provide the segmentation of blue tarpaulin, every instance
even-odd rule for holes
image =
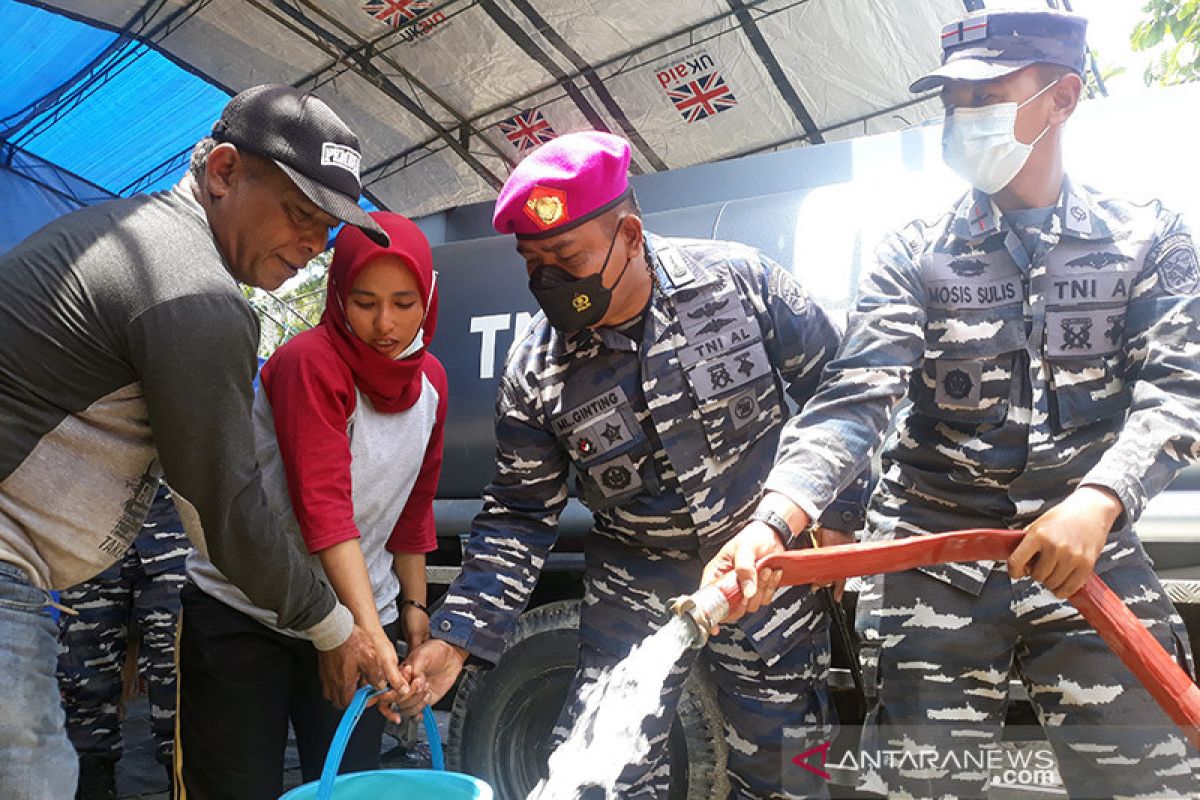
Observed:
[[[0,227],[0,252],[7,249],[52,218],[90,202],[168,187],[183,174],[192,145],[207,133],[230,94],[180,67],[155,50],[123,35],[13,0],[0,0],[0,40],[5,63],[5,80],[0,83],[0,195],[5,209]]]

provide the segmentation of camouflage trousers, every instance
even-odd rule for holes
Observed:
[[[69,737],[80,756],[119,759],[122,751],[118,708],[123,689],[122,674],[130,622],[135,622],[140,632],[138,668],[147,685],[151,711],[151,723],[160,763],[172,763],[175,709],[175,638],[179,607],[179,592],[185,580],[182,556],[177,555],[168,563],[147,566],[134,545],[129,548],[122,560],[92,580],[62,592],[61,603],[77,611],[79,616],[61,615],[58,669],[59,684],[67,717],[66,724]],[[181,546],[187,544],[180,532]]]
[[[1037,766],[1014,760],[999,745],[1008,702],[1010,674],[1023,682],[1054,755],[1044,754],[1052,770],[1054,761],[1071,798],[1189,797],[1199,788],[1200,762],[1196,752],[1132,674],[1074,608],[1029,578],[1011,581],[1005,569],[991,570],[978,597],[916,570],[874,577],[860,595],[858,623],[862,639],[867,688],[877,690],[877,705],[868,716],[860,753],[860,789],[906,798],[986,797],[990,776]],[[1101,576],[1169,652],[1191,670],[1185,628],[1146,560],[1127,558]]]
[[[827,685],[830,651],[826,614],[820,613],[812,631],[799,631],[798,643],[768,665],[737,625],[722,626],[703,651],[689,650],[673,667],[661,694],[661,714],[646,717],[641,728],[651,747],[645,759],[624,769],[616,788],[622,800],[645,800],[668,797],[671,779],[666,749],[675,711],[690,669],[706,670],[715,684],[718,704],[724,722],[729,798],[761,800],[829,796],[824,779],[790,764],[790,758],[834,738],[838,725]],[[670,598],[695,591],[699,584],[702,558],[684,553],[606,546],[602,549],[589,544],[579,661],[567,702],[555,728],[555,737],[564,738],[581,709],[580,692],[671,618],[666,606]]]

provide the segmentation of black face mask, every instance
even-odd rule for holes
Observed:
[[[623,216],[618,222],[600,271],[582,278],[576,278],[557,265],[545,265],[534,270],[529,279],[529,288],[551,325],[560,331],[571,333],[596,324],[607,314],[612,298],[612,291],[619,284],[629,265],[631,258],[627,260],[612,288],[605,287],[602,280],[623,221]]]

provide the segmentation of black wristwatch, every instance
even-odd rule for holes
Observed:
[[[761,522],[769,527],[777,534],[784,546],[790,548],[794,541],[796,535],[782,516],[771,510],[757,509],[751,514],[750,519]]]

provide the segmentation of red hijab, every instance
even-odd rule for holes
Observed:
[[[429,243],[417,225],[404,216],[389,212],[372,212],[370,216],[390,235],[391,245],[385,248],[370,240],[356,226],[344,225],[336,238],[333,257],[329,270],[326,306],[321,321],[336,352],[350,368],[356,385],[369,399],[376,410],[383,413],[393,413],[408,410],[421,395],[426,354],[436,327],[439,295],[434,285],[432,257]],[[398,256],[416,278],[425,307],[423,348],[408,358],[394,360],[376,351],[353,332],[344,311],[349,292],[358,273],[373,260],[386,255]]]

